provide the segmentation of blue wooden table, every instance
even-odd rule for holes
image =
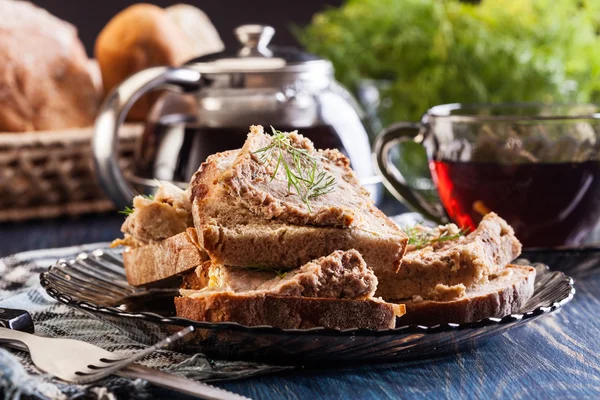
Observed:
[[[444,357],[399,364],[367,366],[346,370],[296,370],[282,374],[217,384],[227,389],[256,399],[324,399],[357,398],[373,399],[396,398],[481,398],[600,399],[600,266],[582,269],[566,264],[551,266],[563,270],[575,278],[577,293],[574,300],[559,313],[548,316],[491,340],[485,345],[471,352]],[[35,221],[17,224],[0,224],[0,256],[26,250],[112,240],[118,236],[122,217],[112,214],[72,219],[59,219],[48,221]],[[171,393],[157,392],[157,397],[171,397]]]

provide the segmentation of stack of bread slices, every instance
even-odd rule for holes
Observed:
[[[242,149],[212,155],[202,164],[185,191],[164,183],[153,198],[137,196],[122,229],[126,236],[114,242],[127,247],[123,255],[127,278],[131,285],[142,286],[172,282],[175,277],[181,289],[175,303],[178,316],[202,321],[239,323],[245,325],[267,325],[290,329],[314,327],[388,329],[401,325],[475,321],[487,317],[499,317],[519,310],[533,293],[534,268],[509,264],[520,254],[521,247],[511,227],[495,214],[488,214],[476,230],[465,236],[454,224],[433,228],[417,227],[410,229],[411,237],[378,210],[351,170],[348,159],[337,150],[316,150],[311,142],[296,132],[265,134],[261,126],[253,126]]]

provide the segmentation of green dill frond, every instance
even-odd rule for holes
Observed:
[[[275,272],[280,279],[282,279],[286,276],[287,272],[280,270],[275,270]]]
[[[279,269],[275,269],[267,267],[261,266],[244,266],[246,267],[241,267],[248,270],[266,272],[271,272],[275,274],[280,278],[283,279],[286,275],[288,273]]]
[[[434,244],[457,239],[462,236],[466,235],[469,231],[468,229],[460,229],[456,234],[451,234],[448,232],[443,232],[439,234],[415,226],[410,228],[402,228],[408,237],[408,244],[414,246],[418,249]]]
[[[319,163],[320,159],[318,156],[311,154],[308,150],[295,147],[292,143],[287,133],[277,130],[271,126],[272,134],[272,139],[271,144],[255,151],[254,154],[258,154],[260,163],[274,162],[275,165],[271,180],[275,179],[279,171],[283,169],[287,183],[287,188],[290,192],[294,191],[308,208],[309,212],[312,212],[310,201],[318,197],[329,193],[336,189],[336,181],[335,177],[326,171],[322,170]]]
[[[127,206],[124,210],[122,210],[118,211],[118,213],[126,215],[129,215],[133,213],[134,211],[134,207]],[[141,196],[151,201],[155,200],[154,199],[154,195],[150,194],[145,194]]]
[[[135,210],[131,207],[128,206],[123,210],[118,211],[118,213],[126,215],[129,215],[133,213],[134,211]]]

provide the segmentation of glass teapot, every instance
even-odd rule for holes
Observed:
[[[171,182],[186,188],[190,178],[207,156],[213,153],[242,147],[250,125],[263,125],[268,132],[271,126],[282,131],[297,130],[312,140],[317,148],[338,148],[348,156],[357,175],[377,199],[380,187],[373,175],[369,139],[361,120],[361,111],[352,96],[334,80],[332,63],[294,48],[278,47],[268,45],[275,32],[272,27],[260,25],[243,25],[234,30],[241,45],[237,51],[225,51],[196,58],[179,68],[155,67],[138,72],[126,80],[109,94],[96,121],[93,152],[96,169],[101,185],[119,208],[129,205],[136,194],[153,192],[157,180]],[[133,174],[126,179],[117,160],[117,132],[132,104],[144,94],[156,89],[167,89],[151,109],[135,160]]]

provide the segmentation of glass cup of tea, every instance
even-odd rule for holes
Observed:
[[[441,223],[452,221],[461,227],[474,229],[485,214],[494,211],[510,224],[525,247],[550,247],[579,245],[600,220],[600,107],[595,105],[547,105],[525,104],[472,105],[451,104],[435,106],[425,113],[420,123],[397,123],[382,131],[375,141],[374,158],[388,190],[396,197],[429,219]],[[425,147],[431,175],[439,196],[438,202],[408,186],[406,180],[391,160],[391,150],[403,142],[413,141]]]

